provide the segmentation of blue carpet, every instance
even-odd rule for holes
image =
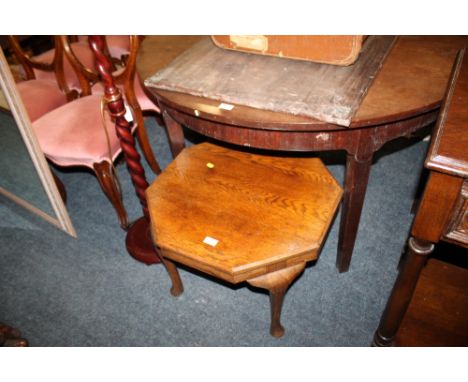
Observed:
[[[269,334],[269,296],[243,285],[230,287],[186,269],[180,270],[186,291],[176,299],[169,294],[170,281],[163,266],[147,266],[136,261],[127,254],[124,242],[125,234],[119,227],[115,213],[92,174],[85,171],[56,170],[68,192],[67,207],[79,238],[74,239],[0,196],[0,321],[19,328],[32,346],[369,346],[397,272],[397,265],[405,243],[412,219],[410,212],[428,143],[401,140],[384,147],[373,166],[350,271],[339,275],[335,268],[339,216],[334,222],[318,261],[308,267],[286,295],[281,320],[287,331],[282,339],[274,339]],[[124,202],[132,221],[142,214],[125,166],[121,162],[117,167],[124,194]],[[155,152],[162,167],[166,166],[171,158],[164,130],[148,118],[148,129]],[[344,155],[324,152],[321,156],[335,177],[342,183],[344,172]],[[192,136],[192,141],[201,137]]]

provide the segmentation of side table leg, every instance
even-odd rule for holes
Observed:
[[[404,260],[383,314],[378,328],[374,335],[372,346],[391,346],[408,307],[415,289],[421,270],[426,262],[428,255],[434,250],[434,245],[429,242],[410,237],[408,244],[407,258]]]
[[[169,115],[165,109],[162,115],[165,123],[170,145],[171,152],[174,158],[182,151],[185,146],[185,139],[183,134],[183,130],[182,126]]]
[[[297,264],[297,265],[248,280],[246,281],[251,285],[268,290],[270,295],[271,311],[271,319],[270,332],[273,337],[281,337],[284,333],[284,329],[280,322],[281,309],[285,293],[292,282],[305,268],[305,263]]]
[[[347,156],[345,182],[341,216],[337,258],[336,262],[336,266],[340,273],[348,271],[350,264],[359,225],[360,218],[367,187],[372,160],[372,153],[364,158],[359,158],[355,155],[349,154]]]
[[[164,257],[163,252],[164,254],[163,250],[161,250],[162,256],[161,255],[162,262],[166,269],[168,273],[172,283],[172,286],[170,291],[172,295],[176,297],[182,294],[184,289],[183,288],[183,284],[181,280],[180,275],[175,264],[171,261]]]

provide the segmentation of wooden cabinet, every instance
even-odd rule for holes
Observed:
[[[468,57],[463,50],[457,58],[442,108],[440,112],[425,165],[431,171],[423,197],[414,221],[408,243],[408,250],[377,330],[374,336],[374,346],[388,346],[393,344],[395,337],[409,305],[420,274],[429,254],[433,251],[435,243],[441,240],[451,242],[466,248],[468,247],[468,223],[467,219],[468,203]]]

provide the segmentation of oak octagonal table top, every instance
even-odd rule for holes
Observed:
[[[342,189],[319,159],[273,157],[230,150],[207,143],[203,143],[183,150],[146,191],[151,220],[153,240],[164,252],[165,257],[233,283],[242,281],[317,258],[318,251],[334,216],[342,194]]]

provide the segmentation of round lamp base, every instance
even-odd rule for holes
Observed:
[[[160,263],[160,259],[155,250],[153,244],[150,232],[150,226],[148,220],[143,216],[134,222],[127,231],[126,242],[126,248],[130,255],[137,260],[148,265],[156,264]]]

